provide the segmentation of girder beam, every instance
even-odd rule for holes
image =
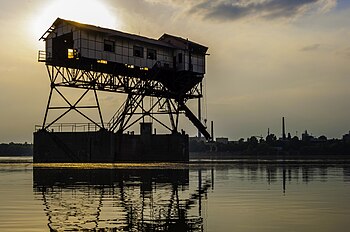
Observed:
[[[86,119],[100,128],[105,128],[101,107],[97,91],[123,93],[128,95],[125,101],[119,108],[108,123],[108,130],[116,132],[124,132],[140,120],[144,120],[146,116],[160,124],[163,127],[173,132],[177,132],[179,125],[179,115],[185,113],[190,120],[201,132],[209,140],[210,136],[203,125],[194,115],[189,108],[185,105],[188,100],[202,98],[202,85],[199,83],[195,85],[185,93],[182,89],[187,89],[182,86],[180,92],[175,92],[166,87],[163,82],[154,78],[146,78],[123,76],[89,70],[80,70],[82,69],[47,65],[47,69],[49,77],[51,83],[51,87],[43,124],[41,129],[47,129],[71,111],[75,111]],[[85,89],[84,93],[75,102],[71,103],[59,89],[64,87],[69,88]],[[67,106],[52,106],[51,101],[53,92],[57,92],[59,96],[63,99]],[[81,111],[79,109],[97,109],[98,116],[100,122],[96,122]],[[82,106],[78,105],[86,96],[89,91],[93,92],[95,104]],[[50,110],[65,110],[62,114],[50,123],[47,124],[48,115]],[[168,125],[160,120],[156,115],[161,115],[167,114],[169,117]],[[146,107],[143,102],[149,100],[150,106]],[[177,85],[179,80],[174,80]],[[158,111],[155,109],[159,105]],[[167,86],[174,89],[171,85]]]

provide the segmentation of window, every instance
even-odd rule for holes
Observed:
[[[138,57],[143,58],[144,56],[143,51],[143,47],[138,46],[134,46],[133,49],[133,53],[135,57]]]
[[[178,63],[182,63],[182,62],[183,58],[182,60],[183,56],[182,53],[178,53]]]
[[[77,57],[77,50],[73,49],[68,49],[68,54],[67,55],[68,59],[73,59]]]
[[[97,60],[97,63],[106,64],[109,62],[106,60]]]
[[[156,60],[157,59],[156,54],[156,50],[152,49],[147,49],[147,59]]]
[[[115,48],[114,41],[106,40],[104,42],[104,51],[112,52],[116,51],[113,49]]]

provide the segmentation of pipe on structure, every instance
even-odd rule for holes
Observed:
[[[201,98],[198,98],[198,118],[200,122],[201,120]],[[202,137],[201,136],[201,133],[199,128],[198,130],[198,138]]]

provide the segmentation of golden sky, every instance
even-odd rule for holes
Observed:
[[[31,142],[34,126],[42,123],[44,112],[49,91],[49,82],[44,64],[37,62],[37,52],[45,45],[38,40],[57,17],[111,28],[158,39],[164,33],[174,34],[208,46],[210,55],[207,60],[206,89],[207,102],[204,111],[209,122],[214,119],[216,136],[224,136],[233,139],[255,135],[266,135],[267,129],[279,136],[281,132],[280,125],[282,116],[286,117],[287,131],[294,135],[298,132],[299,137],[305,129],[317,136],[340,137],[350,130],[350,42],[350,3],[346,0],[303,0],[299,1],[279,0],[238,0],[234,1],[214,0],[197,0],[193,1],[179,0],[90,0],[86,1],[80,0],[14,0],[0,2],[0,42],[0,95],[0,142]],[[187,123],[184,129],[191,135],[196,135],[196,129]]]

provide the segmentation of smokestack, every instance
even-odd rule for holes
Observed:
[[[285,125],[285,119],[286,118],[282,117],[282,139],[285,140],[286,140]]]
[[[214,124],[212,120],[211,122],[211,133],[212,141],[214,141]]]

